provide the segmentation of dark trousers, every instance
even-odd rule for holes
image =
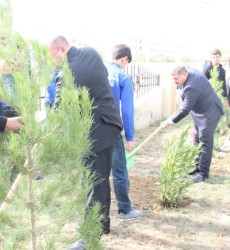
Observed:
[[[197,126],[195,125],[197,132],[195,140],[195,143],[203,142],[202,150],[204,150],[200,153],[197,165],[198,165],[199,172],[201,176],[208,177],[209,175],[210,167],[211,163],[213,150],[214,134],[216,128],[220,119],[217,119],[217,120],[202,126]]]
[[[96,185],[92,191],[92,198],[90,203],[94,201],[96,201],[100,203],[102,207],[101,208],[101,212],[104,216],[105,217],[103,221],[102,222],[102,228],[104,233],[109,233],[110,231],[110,216],[109,218],[111,199],[111,194],[110,183],[109,179],[110,175],[112,160],[112,156],[114,145],[104,150],[97,153],[93,156],[89,157],[86,161],[87,165],[91,165],[90,169],[94,172],[95,172],[100,183]]]

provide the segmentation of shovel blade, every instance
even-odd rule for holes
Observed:
[[[131,158],[127,152],[125,152],[126,158],[126,165],[127,169],[130,169],[135,163],[135,162],[132,157]]]

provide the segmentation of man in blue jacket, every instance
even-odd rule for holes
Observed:
[[[133,90],[132,83],[131,79],[123,70],[127,64],[131,62],[132,58],[131,51],[128,46],[123,44],[118,45],[114,46],[112,56],[112,62],[108,63],[107,68],[109,81],[118,109],[121,113],[125,133],[125,137],[127,142],[127,151],[133,151],[134,126],[134,113]],[[118,204],[118,219],[122,221],[126,220],[135,219],[141,216],[142,212],[139,210],[132,209],[131,204],[128,193],[129,193],[129,185],[130,185],[126,163],[126,159],[124,145],[121,133],[117,134],[117,138],[113,153],[112,164],[112,173],[114,188],[114,190]]]
[[[223,109],[221,101],[214,91],[212,87],[207,79],[202,73],[197,70],[191,70],[188,72],[184,66],[178,66],[172,73],[172,78],[174,82],[177,86],[182,88],[182,96],[183,104],[181,110],[176,113],[173,117],[168,119],[162,123],[163,128],[167,128],[170,124],[178,122],[190,113],[192,116],[197,133],[196,138],[196,143],[202,142],[202,148],[203,150],[200,155],[197,163],[198,167],[194,172],[198,173],[196,177],[192,179],[195,182],[201,182],[209,177],[210,168],[212,156],[213,148],[214,133],[220,119],[223,114]]]

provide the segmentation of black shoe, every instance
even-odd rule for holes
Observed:
[[[43,180],[43,176],[37,176],[36,179],[36,181],[42,181]]]
[[[101,221],[102,227],[102,234],[109,234],[110,232],[110,218],[106,218]]]
[[[102,232],[102,234],[110,234],[110,230],[105,230],[105,228]]]
[[[194,170],[188,173],[188,175],[193,175],[197,173],[199,173],[199,169],[197,168],[194,169]]]
[[[209,178],[204,176],[203,176],[199,174],[191,180],[193,180],[193,182],[199,183],[197,182],[202,182],[206,179]]]
[[[11,170],[10,177],[10,181],[13,183],[16,179],[19,173],[18,169],[14,164]]]

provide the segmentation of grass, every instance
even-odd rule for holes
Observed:
[[[165,152],[164,148],[168,139],[174,134],[178,133],[189,124],[192,124],[192,119],[189,117],[176,124],[172,125],[169,129],[162,131],[143,149],[134,157],[136,163],[130,170],[129,174],[131,183],[130,190],[130,198],[134,208],[143,210],[143,214],[142,218],[132,221],[122,223],[117,221],[117,206],[115,197],[113,196],[111,214],[111,234],[102,238],[108,250],[144,249],[186,249],[200,249],[204,250],[217,249],[230,249],[230,182],[230,163],[230,154],[228,148],[225,148],[226,154],[216,152],[212,162],[210,178],[205,182],[192,185],[184,196],[184,202],[180,208],[167,209],[162,207],[159,200],[159,171],[160,163],[164,162]],[[145,139],[159,125],[155,124],[146,130],[137,131],[135,141],[137,145]],[[226,136],[220,139],[224,142],[229,136]]]
[[[209,179],[203,183],[194,184],[188,190],[184,196],[184,201],[179,208],[167,209],[161,206],[159,191],[159,174],[160,164],[165,160],[165,146],[168,139],[174,134],[176,134],[188,125],[192,123],[191,118],[188,117],[178,124],[171,125],[169,129],[162,131],[144,148],[134,157],[136,164],[130,169],[129,173],[131,185],[130,188],[130,197],[133,208],[140,209],[143,211],[143,216],[139,219],[126,222],[119,222],[117,219],[117,204],[113,191],[112,193],[111,216],[111,234],[102,236],[102,240],[104,245],[107,250],[151,250],[155,249],[160,250],[176,250],[180,249],[203,250],[230,249],[230,166],[230,146],[225,148],[226,153],[216,153],[211,167],[211,174]],[[69,240],[76,232],[77,218],[74,218],[61,232],[57,240],[59,243],[55,246],[55,250],[60,250],[67,249]],[[141,131],[137,131],[135,140],[136,146],[144,140],[159,125],[156,124],[151,127]],[[55,203],[54,207],[47,210],[47,215],[42,213],[41,218],[45,223],[49,223],[49,214],[56,210]],[[23,241],[24,236],[23,231],[17,235],[18,239]],[[224,143],[229,136],[221,138]],[[37,184],[38,185],[44,185],[44,181]],[[16,209],[20,209],[19,205]],[[19,210],[15,210],[15,214]]]

